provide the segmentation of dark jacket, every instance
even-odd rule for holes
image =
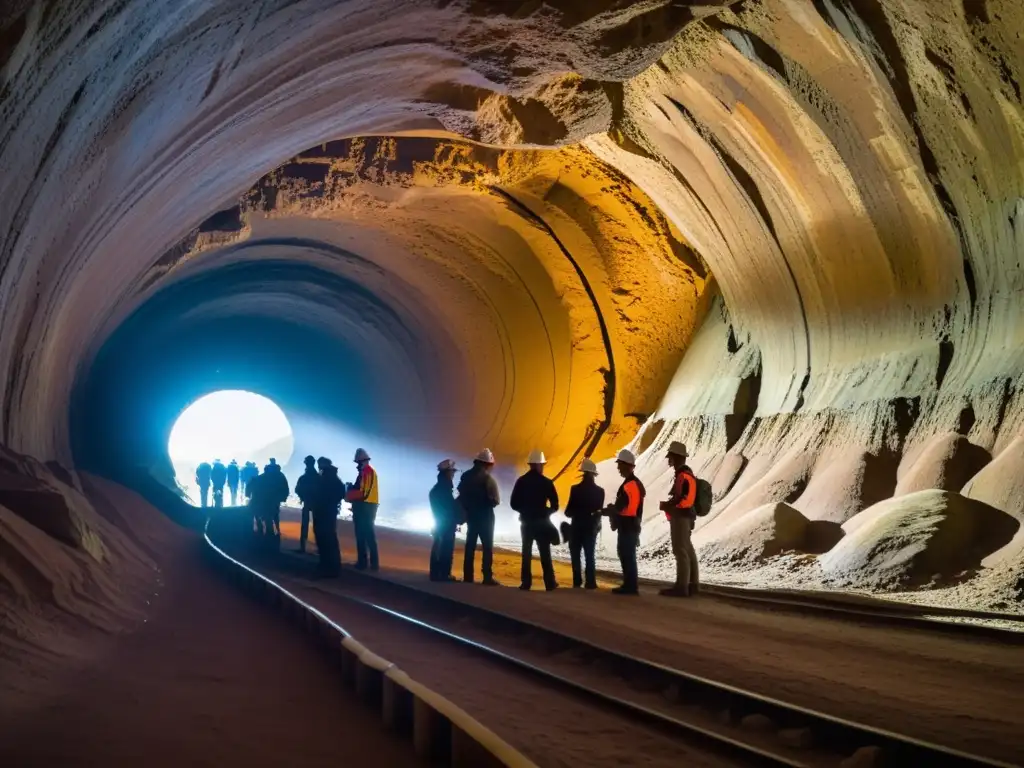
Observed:
[[[287,480],[277,465],[270,465],[265,471],[253,480],[251,494],[253,504],[265,508],[276,508],[287,499],[289,492]]]
[[[196,473],[196,482],[200,485],[209,485],[210,481],[211,468],[210,464],[206,462],[203,462],[198,465]]]
[[[592,525],[595,529],[600,524],[600,514],[605,502],[605,490],[592,479],[586,479],[571,488],[569,500],[565,509],[565,515],[571,520],[573,528],[589,530]]]
[[[210,477],[212,484],[215,488],[221,488],[224,486],[226,479],[226,466],[219,462],[216,462],[212,465]]]
[[[237,487],[239,483],[239,467],[234,463],[228,465],[226,469],[227,479],[227,483],[229,487]]]
[[[497,483],[490,473],[485,470],[484,466],[474,462],[474,466],[463,474],[458,485],[459,501],[466,513],[467,517],[472,517],[483,514],[490,514],[500,503],[500,496]]]
[[[307,468],[296,484],[295,489],[295,493],[306,507],[312,507],[315,500],[315,495],[321,476],[315,469]],[[337,477],[336,471],[334,476]]]
[[[559,501],[553,481],[539,472],[531,470],[516,480],[510,501],[510,505],[514,511],[518,512],[522,522],[544,521],[559,508]]]
[[[461,517],[459,506],[453,495],[454,487],[453,483],[446,478],[441,478],[431,489],[429,493],[429,501],[435,521],[440,525],[448,525],[457,524]]]
[[[306,502],[315,512],[325,514],[332,514],[336,516],[346,492],[345,484],[338,476],[338,468],[332,465],[325,467],[322,474],[313,473],[314,480],[309,483],[311,496]],[[298,485],[296,491],[298,495]]]

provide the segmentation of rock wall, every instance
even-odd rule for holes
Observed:
[[[879,576],[859,546],[836,562],[867,516],[890,521],[866,527],[891,543],[905,518],[937,521],[910,527],[918,544],[984,505],[986,523],[967,557],[948,558],[926,581],[976,600],[1011,597],[1021,571],[1020,503],[1024,310],[1024,112],[1022,98],[1024,13],[1010,0],[749,0],[745,2],[448,2],[199,2],[186,5],[98,0],[76,4],[20,2],[0,12],[0,242],[0,435],[6,444],[44,459],[71,460],[68,403],[119,326],[152,320],[153,333],[173,333],[226,317],[256,314],[314,328],[354,354],[373,386],[381,428],[442,449],[468,452],[489,441],[509,463],[539,444],[563,470],[584,455],[604,458],[627,441],[642,452],[641,473],[656,498],[668,487],[663,448],[673,438],[690,443],[698,470],[715,482],[717,503],[696,536],[723,577],[740,573],[729,551],[762,573],[820,585],[839,572],[848,587],[922,586],[919,571]],[[668,532],[652,512],[643,535],[655,570]],[[202,301],[183,302],[182,286],[204,292]]]

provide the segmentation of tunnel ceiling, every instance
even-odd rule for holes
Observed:
[[[628,442],[653,454],[672,436],[690,441],[700,465],[725,495],[708,535],[766,503],[794,503],[805,514],[845,519],[875,500],[902,494],[923,456],[934,465],[929,487],[968,493],[953,471],[957,434],[997,463],[1022,432],[1024,193],[1021,10],[1013,0],[767,0],[739,2],[277,2],[19,2],[0,10],[0,353],[3,441],[40,457],[70,460],[69,403],[88,389],[99,365],[125,365],[105,343],[128,325],[165,339],[242,317],[307,329],[358,371],[382,431],[465,452],[489,443],[508,458],[545,446],[561,466],[584,453],[602,457]],[[978,496],[1013,514],[1024,513],[995,470]],[[867,493],[864,456],[882,457],[888,469]]]

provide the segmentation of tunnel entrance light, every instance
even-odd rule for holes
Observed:
[[[168,452],[177,480],[194,503],[199,503],[199,489],[195,482],[196,469],[200,463],[221,459],[226,466],[234,458],[240,466],[251,460],[261,469],[273,456],[282,467],[287,464],[294,452],[294,438],[291,425],[281,408],[264,396],[242,390],[222,390],[204,396],[191,403],[178,417],[172,429],[168,445]]]

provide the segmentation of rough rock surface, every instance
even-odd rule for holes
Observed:
[[[841,586],[868,587],[890,591],[929,584],[941,586],[953,580],[963,580],[980,566],[984,557],[1006,545],[1019,529],[1020,523],[1002,511],[955,493],[933,489],[912,493],[877,504],[853,518],[843,526],[845,535],[835,547],[820,559],[826,582]]]
[[[762,506],[745,515],[730,525],[719,535],[701,547],[701,556],[711,562],[720,561],[736,563],[745,562],[757,562],[787,551],[800,550],[805,547],[808,530],[808,521],[799,511],[784,503],[775,503]]]
[[[507,465],[540,445],[562,470],[587,455],[605,459],[625,443],[641,450],[640,473],[655,498],[669,488],[663,449],[674,438],[690,444],[695,470],[716,480],[716,506],[698,533],[708,545],[766,505],[789,504],[810,521],[849,526],[891,496],[929,520],[957,520],[961,506],[907,506],[930,489],[973,494],[1005,513],[1021,514],[1012,471],[1024,432],[1024,106],[1024,14],[1013,0],[751,0],[747,2],[443,2],[276,2],[208,0],[179,7],[141,0],[20,1],[0,9],[0,397],[0,442],[42,461],[81,464],[101,442],[124,443],[122,459],[139,448],[115,429],[119,414],[95,409],[81,383],[102,364],[112,381],[134,361],[103,346],[122,327],[168,337],[225,317],[269,317],[326,333],[332,341],[317,365],[343,359],[368,377],[362,400],[386,432],[468,455],[489,440]],[[1024,577],[1021,547],[1011,544],[960,588],[958,600],[983,602]],[[644,547],[662,548],[668,534],[661,516],[651,515]],[[92,432],[72,425],[67,413],[100,413]],[[926,542],[937,537],[925,522],[905,528]],[[601,482],[614,489],[616,473],[605,463]]]

